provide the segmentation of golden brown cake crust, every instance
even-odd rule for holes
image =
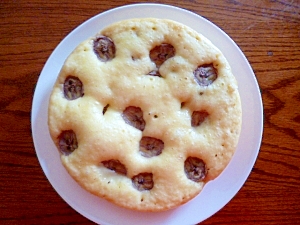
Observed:
[[[207,182],[217,177],[226,167],[233,155],[237,144],[241,127],[241,107],[237,84],[227,61],[221,52],[205,37],[184,25],[170,20],[145,18],[121,21],[105,28],[96,35],[80,44],[65,61],[50,98],[48,123],[51,136],[61,153],[61,160],[70,175],[85,189],[122,207],[143,211],[162,211],[181,205],[196,196]],[[101,37],[110,39],[114,46],[108,46],[108,50],[104,56],[99,56],[94,46]],[[186,170],[189,166],[185,163],[187,159],[191,166],[194,162],[206,171],[199,177],[191,179]],[[162,63],[153,59],[157,45],[163,53]],[[204,67],[209,68],[211,75],[207,78],[201,78],[201,72]],[[68,89],[64,92],[67,78],[70,87],[76,82],[76,91]],[[155,151],[147,150],[149,143],[153,146],[160,146]],[[129,122],[135,117],[134,125]]]

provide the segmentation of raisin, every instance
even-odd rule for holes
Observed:
[[[212,64],[204,64],[206,65],[199,66],[194,72],[194,76],[197,82],[200,86],[207,86],[213,83],[217,78],[217,71]]]
[[[157,68],[149,73],[148,74],[148,75],[157,76],[161,76],[158,70],[161,65],[168,59],[174,56],[175,54],[175,49],[172,45],[163,43],[163,44],[160,45],[153,48],[150,52],[150,59],[155,63]]]
[[[107,104],[103,109],[102,114],[103,112],[103,116],[105,114],[109,106],[109,104]]]
[[[162,77],[159,72],[158,70],[154,70],[150,72],[149,71],[148,75],[153,76],[155,76]]]
[[[71,154],[74,150],[78,148],[78,144],[75,132],[72,130],[64,130],[66,131],[62,131],[62,133],[58,136],[59,144],[59,148],[62,154],[67,155]]]
[[[142,191],[146,190],[150,190],[152,189],[154,185],[153,178],[153,174],[151,173],[140,173],[132,178],[133,185],[137,190]]]
[[[209,116],[208,112],[204,110],[200,111],[194,111],[192,115],[191,123],[192,127],[195,127],[200,125],[206,118],[207,117]]]
[[[113,41],[109,38],[105,36],[99,36],[101,37],[97,37],[94,41],[93,48],[95,53],[101,61],[106,62],[113,59],[115,56],[115,46]]]
[[[206,165],[203,160],[196,157],[188,157],[185,161],[184,165],[184,169],[186,174],[188,178],[196,182],[198,182],[202,181],[205,177],[207,173]]]
[[[145,122],[143,118],[143,113],[141,109],[139,107],[129,106],[123,112],[122,116],[125,122],[130,125],[142,131],[144,130],[145,126]]]
[[[65,80],[63,87],[64,93],[65,98],[69,100],[74,100],[78,98],[83,96],[84,94],[83,89],[83,85],[79,78],[74,76],[68,76]]]
[[[119,160],[108,160],[106,161],[102,161],[102,164],[107,168],[114,171],[119,174],[125,175],[127,174],[127,170],[125,166],[121,163],[120,162]]]
[[[164,142],[158,139],[151,137],[142,137],[141,141],[140,142],[140,149],[139,149],[142,155],[146,157],[151,157],[156,156],[161,154],[164,147]]]

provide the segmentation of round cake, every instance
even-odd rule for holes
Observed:
[[[141,18],[121,21],[110,25],[79,45],[66,60],[59,74],[50,97],[48,116],[48,122],[50,134],[59,151],[63,165],[71,176],[85,189],[89,192],[125,208],[143,211],[161,211],[176,207],[190,200],[200,193],[206,183],[218,177],[228,164],[234,154],[240,134],[242,114],[237,82],[225,57],[208,39],[185,25],[167,19]]]

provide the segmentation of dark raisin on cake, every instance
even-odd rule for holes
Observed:
[[[114,42],[108,37],[104,36],[99,36],[101,37],[98,37],[94,40],[93,47],[95,53],[102,62],[106,62],[113,59],[115,57],[115,53],[116,51]]]
[[[146,190],[150,190],[152,189],[154,185],[153,178],[153,174],[151,173],[140,173],[132,178],[133,185],[137,190],[142,191]]]
[[[62,131],[60,135],[58,136],[58,140],[59,148],[62,154],[67,155],[71,154],[74,150],[78,148],[78,144],[76,135],[74,131],[72,130],[64,130],[66,131]]]
[[[185,161],[184,165],[184,169],[186,174],[189,179],[195,181],[195,182],[199,182],[203,180],[206,177],[207,171],[206,165],[203,160],[196,157],[188,157]]]
[[[175,48],[170,44],[163,43],[163,44],[157,46],[153,48],[150,52],[150,58],[156,65],[156,69],[148,73],[148,75],[157,76],[161,77],[160,73],[159,72],[159,67],[167,60],[175,55]]]
[[[103,166],[109,169],[114,171],[119,174],[125,175],[127,174],[127,170],[125,166],[118,160],[111,159],[113,160],[102,161]]]
[[[206,64],[199,66],[194,72],[194,76],[197,82],[200,86],[207,86],[212,84],[217,78],[217,71],[214,67],[213,64]]]
[[[63,87],[64,95],[66,99],[70,100],[74,100],[83,96],[84,94],[83,88],[83,84],[79,78],[74,76],[68,76],[65,80]]]
[[[142,131],[146,128],[145,127],[146,124],[143,118],[143,112],[140,107],[130,106],[123,111],[122,116],[125,122],[130,125]]]
[[[203,110],[199,111],[194,111],[192,115],[191,122],[192,127],[195,127],[201,125],[202,121],[203,123],[204,121],[209,115],[207,111]]]
[[[150,157],[157,156],[161,154],[164,147],[164,142],[159,139],[158,139],[151,137],[145,137],[147,136],[143,137],[142,138],[140,141],[140,147],[139,149],[142,155],[146,157]]]

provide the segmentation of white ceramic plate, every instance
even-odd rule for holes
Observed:
[[[158,4],[134,4],[113,9],[100,14],[90,19],[71,32],[57,47],[47,61],[37,83],[32,106],[32,130],[34,143],[37,155],[43,171],[54,188],[67,203],[82,215],[95,222],[103,225],[114,224],[132,225],[137,224],[169,224],[196,224],[211,216],[219,210],[230,201],[243,185],[249,175],[257,157],[261,142],[263,122],[263,113],[261,97],[258,85],[249,63],[237,45],[219,28],[207,20],[191,12],[171,6]],[[81,188],[68,174],[61,163],[58,152],[50,137],[47,124],[48,104],[50,93],[60,70],[66,58],[79,43],[88,38],[109,24],[120,20],[141,17],[151,17],[172,19],[187,25],[209,38],[226,56],[238,81],[240,94],[242,102],[243,117],[242,130],[236,153],[224,172],[215,180],[208,183],[198,196],[184,205],[169,211],[157,213],[142,213],[121,208],[90,194]]]

